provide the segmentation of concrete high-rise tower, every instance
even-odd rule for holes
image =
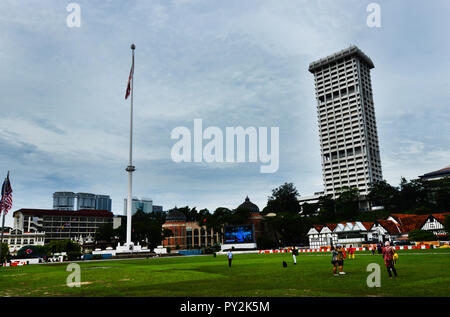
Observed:
[[[319,127],[323,177],[325,194],[336,196],[343,187],[357,187],[363,196],[368,194],[371,186],[374,182],[382,180],[382,173],[373,100],[370,72],[374,65],[371,59],[355,46],[351,46],[339,52],[311,63],[308,70],[315,76],[315,89]]]

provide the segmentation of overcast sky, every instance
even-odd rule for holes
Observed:
[[[383,175],[391,185],[398,185],[401,175],[409,179],[450,165],[450,80],[449,1],[377,1],[381,8],[381,28],[367,27],[367,5],[373,1],[356,0],[328,1],[199,0],[77,1],[81,9],[81,27],[68,28],[66,7],[72,1],[54,0],[1,0],[0,8],[0,178],[11,172],[14,206],[7,218],[7,224],[12,225],[12,211],[22,208],[52,208],[52,194],[56,191],[90,192],[110,195],[113,200],[113,213],[122,214],[128,179],[124,169],[128,165],[129,103],[124,97],[131,61],[130,43],[136,43],[135,87],[134,164],[138,170],[134,173],[133,194],[139,197],[148,197],[166,210],[175,206],[188,206],[213,210],[220,206],[236,208],[247,196],[262,209],[272,189],[286,182],[293,182],[303,197],[323,189],[318,130],[313,77],[307,70],[309,63],[355,44],[369,56],[376,66],[371,73]],[[203,119],[203,127],[280,127],[280,166],[276,173],[260,174],[260,163],[174,163],[169,152],[176,141],[170,138],[171,130],[184,125],[192,130],[195,118]]]

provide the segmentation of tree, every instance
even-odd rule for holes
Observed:
[[[272,195],[268,197],[267,206],[262,210],[266,213],[274,212],[273,213],[285,212],[297,214],[300,213],[301,209],[298,198],[299,196],[298,192],[293,183],[284,183],[284,184],[272,190]]]
[[[320,207],[318,203],[309,203],[305,202],[302,206],[301,204],[302,211],[302,215],[309,216],[313,216],[317,214]]]
[[[336,214],[337,218],[344,220],[352,220],[358,215],[359,211],[359,192],[358,188],[352,187],[354,188],[345,187],[339,192],[339,196],[336,200]]]
[[[213,229],[214,232],[219,233],[220,239],[218,240],[221,240],[222,236],[222,227],[231,223],[232,221],[232,217],[233,213],[230,209],[223,207],[218,207],[214,212],[213,214],[210,214],[206,216],[206,220],[204,224],[206,225],[207,229]]]
[[[444,224],[443,222],[444,229],[449,237],[450,233],[450,215],[447,215],[444,219]]]
[[[71,240],[67,239],[63,240],[53,240],[48,243],[47,248],[50,253],[73,252],[81,252],[81,246],[77,243]]]
[[[445,178],[430,182],[432,187],[431,192],[431,196],[436,205],[436,211],[450,211],[450,177],[445,177]]]
[[[78,259],[81,255],[81,246],[77,243],[71,240],[67,239],[63,240],[53,240],[46,246],[49,254],[59,253],[66,252],[69,260],[74,260]]]
[[[382,181],[378,181],[373,184],[368,195],[369,200],[373,206],[384,206],[384,210],[395,210],[399,208],[397,202],[399,194],[399,189],[390,185],[384,180]]]
[[[285,246],[290,246],[308,242],[307,241],[307,235],[310,225],[309,219],[300,215],[287,212],[281,212],[272,217],[269,217],[264,220],[264,227],[267,235],[276,247]]]
[[[97,243],[100,242],[112,243],[113,238],[114,240],[115,234],[115,229],[114,231],[113,226],[111,223],[107,223],[100,226],[97,230],[94,238]]]
[[[398,206],[401,211],[408,211],[425,210],[429,207],[428,200],[429,185],[427,181],[419,180],[413,180],[409,182],[402,176],[400,184],[399,202],[399,206]]]
[[[26,245],[17,251],[17,255],[16,258],[20,258],[24,259],[29,258],[37,258],[35,257],[45,258],[48,254],[48,249],[46,246],[42,246]]]
[[[319,197],[318,203],[319,205],[319,212],[318,219],[320,223],[333,222],[335,221],[336,217],[336,207],[335,202],[331,197],[327,195],[328,196],[323,196]]]
[[[256,242],[259,249],[262,250],[272,249],[277,247],[277,242],[271,237],[267,235],[263,235],[263,236],[258,237]]]
[[[9,259],[10,257],[10,253],[9,248],[7,243],[0,243],[1,253],[1,257],[0,262],[2,263]]]
[[[408,237],[409,241],[436,241],[437,239],[435,235],[432,232],[424,230],[414,230],[416,231],[411,231],[408,235]]]

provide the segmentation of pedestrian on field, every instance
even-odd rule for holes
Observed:
[[[296,264],[296,257],[298,254],[298,250],[295,246],[292,251],[293,258],[294,264],[295,266]]]
[[[385,246],[382,251],[383,256],[388,273],[390,278],[392,279],[392,275],[391,271],[393,272],[395,277],[397,277],[397,273],[394,264],[394,258],[393,260],[394,254],[395,252],[393,247],[391,246],[389,241],[385,241]]]
[[[337,251],[338,253],[337,258],[339,269],[339,274],[344,275],[347,273],[343,272],[343,268],[345,255],[345,251],[343,247],[340,245],[337,246]]]
[[[334,276],[338,276],[339,274],[337,273],[338,259],[338,253],[334,246],[331,246],[331,252],[332,258],[331,263],[333,266],[333,272]]]
[[[375,255],[376,248],[375,245],[372,245],[371,248],[372,255]]]
[[[231,267],[232,259],[233,256],[231,250],[229,250],[227,254],[228,261],[229,267]]]
[[[377,245],[378,254],[382,254],[382,244],[379,242]]]
[[[349,250],[349,259],[355,258],[355,253],[354,255],[355,250],[356,249],[351,246],[353,245],[350,245]]]

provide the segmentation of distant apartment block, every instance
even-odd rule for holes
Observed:
[[[63,192],[55,192],[53,195],[53,209],[58,210],[66,210],[70,211],[77,210],[106,210],[111,211],[112,207],[112,201],[109,195],[98,195],[90,193],[83,193]]]
[[[356,46],[352,46],[339,52],[316,61],[310,64],[309,71],[315,76],[315,92],[317,103],[317,107],[324,188],[325,195],[331,195],[335,197],[343,187],[357,187],[362,195],[367,195],[373,182],[382,181],[382,173],[372,90],[370,70],[374,67],[373,61]]]
[[[132,197],[132,215],[134,215],[138,209],[140,209],[145,213],[151,213],[153,210],[153,203],[152,199],[148,198],[144,198],[140,199],[136,197]],[[125,197],[124,202],[124,215],[128,214],[127,213],[127,200]]]
[[[14,229],[18,229],[22,232],[41,233],[45,233],[45,244],[52,240],[65,239],[78,240],[88,238],[94,238],[96,232],[99,227],[105,224],[113,224],[113,213],[106,210],[84,210],[72,211],[68,210],[34,209],[23,208],[18,210],[13,213],[14,223]]]

